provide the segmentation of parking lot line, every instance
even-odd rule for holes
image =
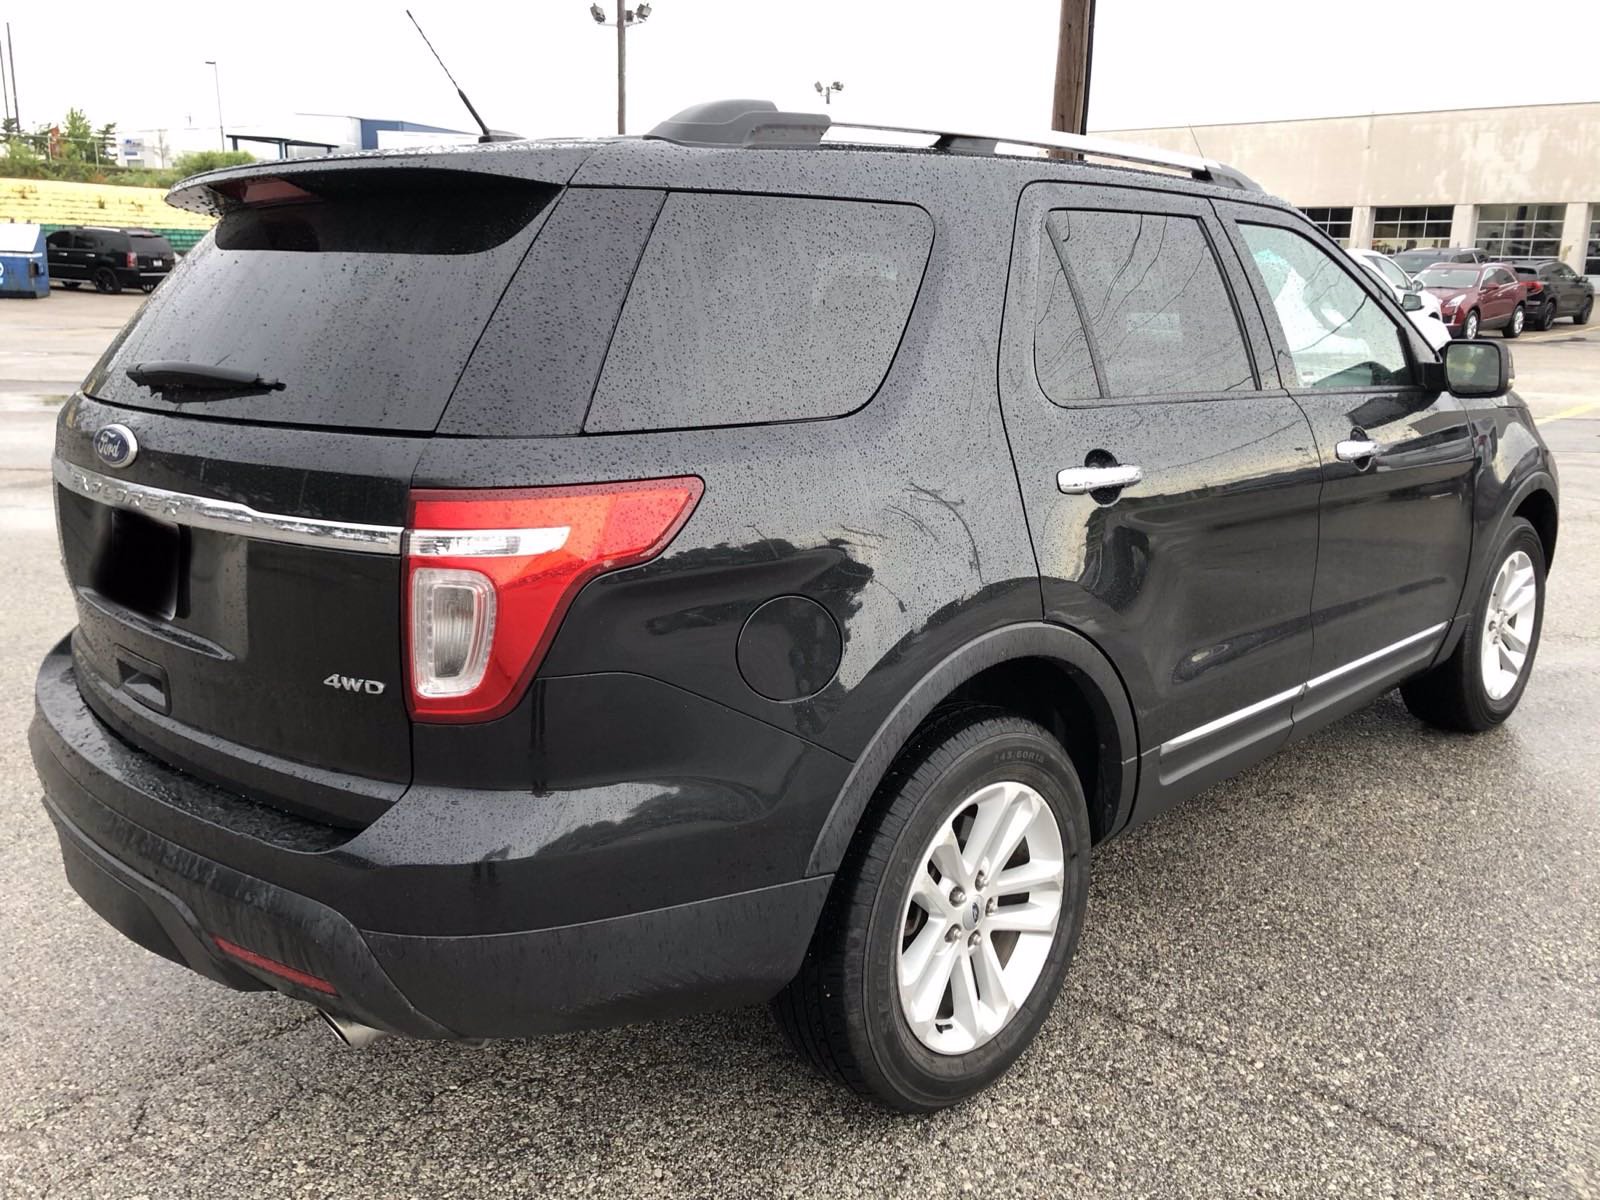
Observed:
[[[1545,425],[1557,421],[1583,415],[1600,407],[1600,402],[1591,402],[1573,406],[1543,417],[1536,418],[1536,425]]]

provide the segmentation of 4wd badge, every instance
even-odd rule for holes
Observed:
[[[325,686],[345,691],[375,695],[380,695],[384,692],[386,684],[382,681],[345,676],[336,673],[331,674],[322,681]]]

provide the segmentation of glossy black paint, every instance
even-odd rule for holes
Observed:
[[[93,431],[113,419],[131,426],[144,448],[126,478],[303,517],[403,525],[410,488],[519,487],[696,474],[706,486],[694,515],[660,558],[592,581],[572,603],[533,683],[509,715],[481,725],[414,724],[386,703],[357,711],[320,681],[332,669],[401,683],[399,561],[217,539],[210,553],[244,572],[232,593],[219,567],[199,590],[212,615],[130,619],[83,596],[94,556],[75,550],[81,632],[42,667],[32,747],[70,854],[86,845],[160,885],[167,904],[210,964],[207,935],[219,935],[351,985],[350,1014],[405,1032],[506,1035],[758,999],[785,982],[872,794],[919,723],[951,698],[1008,704],[1058,732],[1083,776],[1098,839],[1261,757],[1445,651],[1484,568],[1480,545],[1514,510],[1547,504],[1554,538],[1554,468],[1516,398],[1466,403],[1413,387],[1305,396],[1278,372],[1283,336],[1230,223],[1240,217],[1312,228],[1280,202],[1148,173],[1038,160],[884,150],[709,150],[624,140],[600,145],[449,152],[449,168],[566,179],[433,427],[378,434],[253,423],[248,410],[141,411],[80,396],[63,411],[57,454],[91,468]],[[871,400],[836,419],[580,434],[634,270],[667,196],[677,190],[914,204],[932,226],[932,247],[899,347]],[[1163,214],[1197,222],[1214,257],[1249,360],[1249,387],[1055,404],[1039,388],[1033,341],[1045,214],[1073,208]],[[1434,622],[1451,624],[1405,659],[1298,708],[1296,688],[1318,673]],[[1062,495],[1055,473],[1102,457],[1143,467],[1145,482],[1110,495]],[[1331,458],[1348,424],[1385,440],[1385,456],[1364,469]],[[234,652],[242,699],[233,697],[184,635],[207,636]],[[564,964],[575,973],[543,1010],[510,993]],[[435,157],[395,155],[304,168],[374,172]],[[242,660],[226,636],[242,628],[277,652]],[[362,980],[373,955],[401,988],[380,997]],[[123,691],[160,678],[170,715]],[[69,542],[94,522],[61,497]],[[1402,331],[1411,326],[1390,295],[1366,288]],[[615,244],[557,254],[611,230]],[[193,184],[185,202],[224,204]]]

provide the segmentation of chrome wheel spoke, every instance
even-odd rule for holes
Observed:
[[[1034,858],[1028,862],[1001,872],[987,889],[988,894],[995,897],[1002,897],[1033,892],[1037,889],[1051,888],[1060,889],[1064,880],[1064,867],[1060,859]]]
[[[945,940],[943,929],[935,930],[931,921],[902,956],[900,970],[901,993],[908,1020],[914,1025],[931,1023],[940,1008],[955,965],[962,956],[957,947]],[[908,965],[907,958],[917,951],[918,963]],[[925,949],[918,950],[923,942],[929,943]]]
[[[999,906],[986,920],[986,924],[991,931],[1011,931],[1041,933],[1053,931],[1060,909],[1059,899],[1054,903],[1048,903],[1042,900],[1031,900],[1024,904]]]
[[[952,1004],[952,1020],[975,1044],[983,1038],[983,1026],[980,1003],[971,957],[960,953],[950,979],[950,992]]]
[[[955,834],[952,822],[947,821],[931,848],[928,857],[941,874],[941,886],[948,888],[958,883],[964,890],[970,888],[972,875],[963,858],[961,846]]]
[[[910,900],[930,916],[930,922],[933,917],[948,918],[950,906],[947,893],[948,884],[942,885],[936,881],[925,870],[919,872],[913,883]]]
[[[1514,652],[1520,656],[1525,655],[1527,648],[1527,643],[1511,624],[1506,624],[1501,631],[1502,643],[1507,650]]]
[[[1010,995],[1003,967],[991,939],[984,939],[970,957],[981,1003],[987,1014],[987,1026],[997,1030],[1010,1017],[1017,1006]]]
[[[1502,700],[1514,690],[1525,666],[1533,638],[1539,585],[1531,559],[1526,552],[1518,550],[1511,553],[1501,565],[1495,576],[1480,637],[1480,670],[1484,689],[1492,700]]]

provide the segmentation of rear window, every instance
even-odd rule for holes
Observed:
[[[163,238],[156,236],[130,236],[131,249],[138,254],[159,257],[169,257],[173,254],[170,244]]]
[[[853,411],[872,399],[889,368],[913,306],[932,242],[932,222],[924,210],[910,205],[748,195],[673,193],[667,197],[628,293],[584,427],[587,432],[704,427],[835,417]]]
[[[85,389],[111,402],[165,411],[202,404],[206,417],[396,431],[433,430],[470,353],[558,189],[548,184],[469,172],[384,167],[288,176],[256,191],[271,203],[230,211],[153,296],[127,333],[110,347]],[[155,392],[126,378],[127,367],[156,360],[243,368],[283,383],[282,390],[240,394]]]

